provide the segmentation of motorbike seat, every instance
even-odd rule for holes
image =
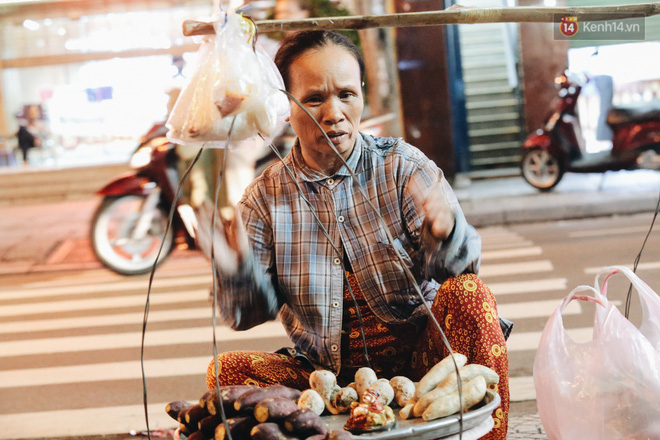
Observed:
[[[657,103],[647,105],[632,107],[614,107],[608,112],[607,119],[607,123],[611,125],[618,125],[632,123],[644,122],[652,120],[660,120],[660,103]]]

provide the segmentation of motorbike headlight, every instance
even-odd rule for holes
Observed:
[[[140,148],[135,152],[131,158],[129,163],[130,167],[136,169],[141,168],[145,166],[150,162],[153,149],[151,146],[145,146]]]

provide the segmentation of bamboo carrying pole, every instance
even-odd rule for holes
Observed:
[[[264,33],[284,31],[319,30],[339,30],[393,27],[411,27],[456,24],[469,24],[503,22],[534,22],[549,23],[556,22],[559,16],[574,16],[580,21],[599,21],[660,15],[660,2],[627,5],[571,7],[528,7],[482,8],[455,6],[441,11],[435,11],[378,15],[313,18],[294,20],[264,20],[255,22],[259,32]],[[188,36],[214,34],[213,23],[189,20],[183,22],[183,35]]]

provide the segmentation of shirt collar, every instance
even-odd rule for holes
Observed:
[[[299,169],[301,178],[308,181],[319,181],[324,180],[332,176],[327,176],[319,171],[313,169],[306,164],[302,156],[299,140],[297,138],[292,149],[293,157],[294,162]],[[363,145],[363,139],[361,133],[357,133],[355,146],[351,154],[346,162],[351,170],[356,173],[358,172],[358,166],[362,155]],[[350,172],[345,165],[344,165],[333,175],[336,176],[350,176]]]

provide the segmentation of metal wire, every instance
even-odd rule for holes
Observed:
[[[153,281],[162,250],[164,245],[165,239],[173,221],[174,214],[180,195],[183,184],[188,176],[193,167],[201,155],[203,149],[202,145],[192,162],[186,170],[181,178],[169,211],[168,220],[158,252],[150,273],[144,312],[142,328],[140,354],[140,362],[143,390],[143,399],[146,427],[149,440],[151,440],[151,434],[149,425],[149,421],[147,399],[147,391],[146,376],[144,368],[144,344],[149,311],[150,307],[150,297]]]

